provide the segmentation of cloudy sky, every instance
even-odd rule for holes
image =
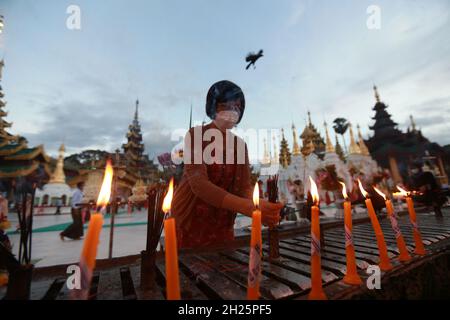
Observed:
[[[273,1],[249,0],[153,0],[149,1],[127,0],[39,0],[0,0],[0,12],[5,18],[5,30],[0,36],[0,54],[5,60],[2,84],[9,113],[8,120],[14,122],[12,132],[27,137],[31,145],[44,144],[48,153],[54,156],[60,143],[65,142],[69,154],[93,147],[112,151],[124,142],[127,128],[133,117],[135,99],[140,99],[140,116],[147,153],[152,157],[171,148],[170,136],[173,130],[188,127],[189,109],[192,103],[194,122],[206,120],[204,106],[206,92],[213,82],[224,79],[232,80],[243,88],[248,106],[240,128],[285,128],[290,139],[292,121],[301,130],[305,123],[307,109],[311,110],[313,121],[323,133],[323,120],[330,122],[338,116],[360,124],[365,138],[371,133],[368,127],[372,122],[374,99],[372,88],[374,83],[378,85],[381,97],[389,106],[388,110],[402,129],[406,129],[411,113],[426,137],[443,145],[450,143],[450,5],[449,0],[390,0],[366,1],[362,0],[320,1],[287,0]],[[77,4],[81,10],[81,31],[66,28],[67,6]],[[367,28],[367,8],[374,3],[381,9],[381,30]],[[245,70],[245,54],[263,48],[265,54],[255,69]]]

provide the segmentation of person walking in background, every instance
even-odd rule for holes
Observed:
[[[60,237],[63,242],[65,237],[72,239],[79,240],[83,235],[82,209],[81,207],[84,195],[83,192],[84,184],[85,183],[81,182],[77,184],[77,188],[74,192],[72,196],[72,205],[71,212],[73,223],[67,227],[64,231],[60,233]]]

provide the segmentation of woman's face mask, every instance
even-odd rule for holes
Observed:
[[[240,112],[238,111],[224,110],[226,111],[219,111],[216,115],[214,121],[219,128],[222,129],[231,129],[236,125],[239,120],[240,114]]]

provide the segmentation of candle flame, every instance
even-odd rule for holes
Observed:
[[[376,192],[381,196],[383,197],[385,201],[387,200],[386,195],[381,191],[375,187],[373,187]]]
[[[110,160],[107,160],[104,176],[104,178],[102,184],[97,201],[97,207],[105,207],[108,203],[110,198],[113,175],[113,170],[112,165]]]
[[[253,202],[255,207],[258,208],[259,208],[259,185],[257,181],[254,188],[253,197]]]
[[[400,195],[405,197],[409,196],[409,192],[408,192],[404,189],[397,185],[397,189],[400,191]]]
[[[348,196],[345,183],[344,183],[340,181],[339,182],[342,186],[342,193],[345,200],[348,200]]]
[[[314,181],[310,175],[309,180],[310,178],[311,190],[310,188],[314,204],[317,205],[319,202],[319,195],[316,183]]]
[[[359,178],[358,180],[358,184],[361,192],[365,198],[367,198],[369,194],[367,193],[363,187],[361,182]]]
[[[171,208],[171,204],[173,196],[173,189],[174,191],[173,184],[173,178],[171,178],[169,185],[168,191],[163,201],[162,209],[164,213],[168,213],[169,212]]]

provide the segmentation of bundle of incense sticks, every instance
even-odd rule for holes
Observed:
[[[277,226],[273,227],[270,227],[268,232],[269,244],[269,257],[271,260],[279,258],[279,231]],[[278,175],[270,176],[267,182],[267,186],[268,198],[269,202],[276,203],[278,199]]]
[[[147,253],[152,254],[156,252],[159,241],[162,233],[164,222],[165,215],[162,209],[162,205],[165,194],[165,188],[161,186],[157,186],[149,191],[148,198],[148,213],[147,236],[146,249]]]
[[[18,213],[18,217],[20,229],[19,257],[20,264],[29,264],[31,261],[32,239],[33,215],[34,203],[36,187],[36,184],[33,184],[31,195],[28,191],[22,191],[22,202],[19,208]]]

